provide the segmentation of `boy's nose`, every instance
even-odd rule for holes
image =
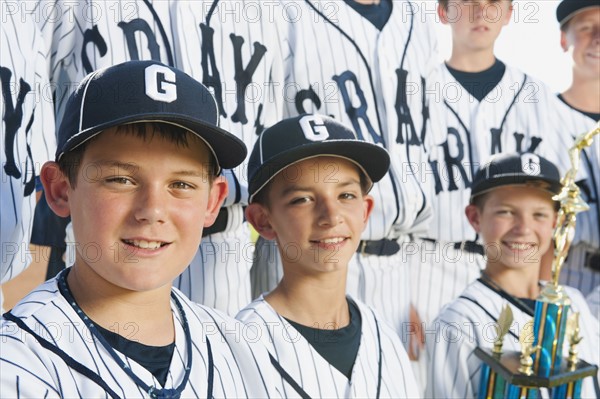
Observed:
[[[165,220],[167,202],[166,193],[155,187],[146,187],[141,190],[140,194],[136,200],[135,211],[134,216],[138,222],[149,223],[163,223]]]
[[[488,6],[487,2],[482,0],[475,0],[469,3],[469,4],[472,9],[472,14],[474,18],[482,18],[486,9],[486,6]]]
[[[531,221],[531,217],[530,217],[526,215],[517,215],[515,218],[515,222],[513,228],[514,231],[522,235],[526,234],[530,232]]]
[[[336,205],[333,201],[327,200],[322,200],[319,204],[319,216],[318,223],[320,226],[333,225],[340,223],[341,217]]]
[[[594,26],[593,35],[593,39],[596,44],[600,43],[600,26],[596,25]]]

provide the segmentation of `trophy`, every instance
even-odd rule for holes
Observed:
[[[551,398],[580,398],[582,379],[597,374],[598,367],[577,358],[577,344],[583,339],[579,334],[579,313],[569,315],[570,301],[563,287],[558,284],[559,276],[575,233],[576,214],[590,209],[582,198],[575,182],[583,149],[591,145],[594,136],[600,133],[600,122],[596,128],[578,137],[569,151],[571,167],[561,180],[563,187],[560,193],[552,198],[560,203],[556,227],[553,235],[554,247],[554,257],[552,265],[552,281],[545,286],[536,301],[534,319],[524,326],[519,337],[521,352],[511,351],[502,353],[501,345],[495,344],[493,350],[477,347],[474,352],[483,362],[479,398],[537,398],[541,387],[550,388]],[[562,349],[565,338],[569,344],[569,352],[567,357],[563,357]],[[503,310],[498,325],[505,318]],[[500,325],[498,331],[503,332]]]

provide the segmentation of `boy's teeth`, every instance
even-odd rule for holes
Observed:
[[[157,249],[161,247],[161,242],[156,241],[137,240],[133,240],[128,242],[135,246],[144,249]]]
[[[335,244],[343,241],[343,238],[339,237],[337,238],[335,238],[325,239],[321,241],[322,243],[331,244]]]

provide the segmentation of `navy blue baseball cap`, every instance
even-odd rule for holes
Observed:
[[[563,186],[562,185],[558,168],[551,162],[544,158],[536,154],[530,153],[505,153],[494,155],[477,171],[472,183],[470,200],[477,196],[499,187],[511,185],[528,185],[545,190],[554,195],[559,194]]]
[[[72,150],[107,129],[115,126],[135,123],[156,122],[178,126],[191,132],[204,141],[212,152],[218,165],[218,169],[235,167],[243,162],[247,154],[247,150],[243,142],[230,133],[218,127],[219,115],[215,99],[205,86],[180,70],[155,61],[131,61],[95,71],[85,77],[68,100],[63,119],[58,132],[57,162],[65,152]]]
[[[594,7],[600,7],[600,0],[563,0],[558,6],[556,12],[556,17],[561,27],[566,23],[574,16],[578,13]]]
[[[368,190],[387,173],[390,163],[389,153],[383,147],[357,139],[356,135],[351,129],[329,117],[315,114],[305,114],[299,116],[283,120],[262,132],[255,144],[250,156],[248,168],[249,188],[249,202],[252,202],[256,194],[262,189],[280,172],[288,166],[306,159],[321,156],[330,156],[343,158],[356,164],[366,177],[370,180]]]

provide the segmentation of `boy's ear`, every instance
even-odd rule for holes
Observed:
[[[503,26],[505,26],[509,24],[512,16],[513,10],[513,5],[511,0],[507,14],[503,19]]]
[[[56,162],[50,161],[43,165],[40,176],[44,189],[44,193],[48,205],[54,213],[61,217],[67,217],[70,215],[69,194],[70,183],[67,178],[62,172]]]
[[[365,195],[363,199],[364,199],[364,206],[363,221],[365,222],[365,226],[366,228],[366,223],[368,219],[374,208],[374,203],[375,205],[374,198],[370,195]]]
[[[445,25],[447,25],[449,22],[447,13],[447,9],[445,9],[442,5],[438,3],[437,8],[437,13],[441,23]]]
[[[556,228],[558,220],[558,211],[554,211],[553,214],[553,222],[552,224],[553,228]]]
[[[480,225],[480,212],[479,208],[475,205],[473,204],[469,204],[465,209],[465,214],[469,222],[474,229],[479,234],[481,230]]]
[[[212,225],[215,221],[218,215],[222,205],[227,196],[228,192],[228,185],[225,177],[221,176],[217,176],[214,180],[210,189],[204,221],[204,227],[208,227]]]
[[[568,51],[567,34],[564,30],[561,30],[561,32],[560,45],[564,52],[566,52]]]
[[[273,229],[268,216],[268,210],[262,205],[255,203],[251,203],[246,207],[245,214],[247,220],[262,237],[268,240],[274,240],[276,237],[276,233]]]

